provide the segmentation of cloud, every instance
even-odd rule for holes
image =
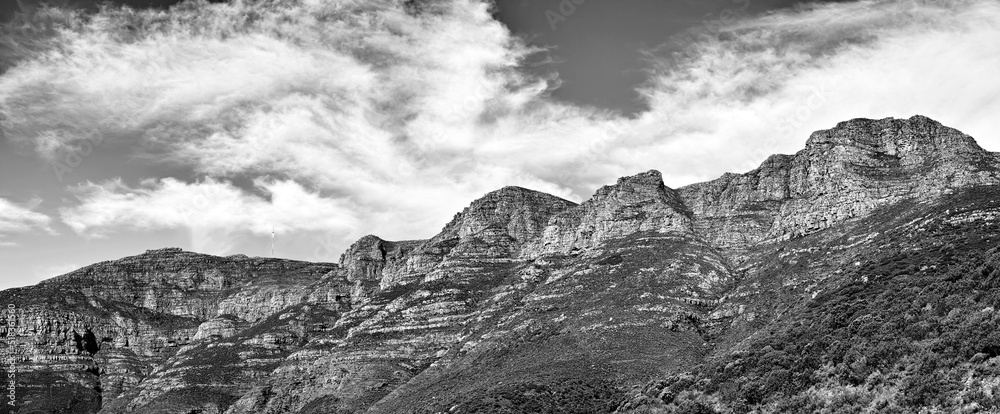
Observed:
[[[953,1],[931,2],[902,0],[817,4],[737,22],[717,32],[699,31],[686,38],[684,52],[666,56],[653,53],[653,76],[643,92],[651,107],[639,123],[664,139],[664,144],[642,149],[641,162],[662,161],[689,172],[691,180],[717,174],[719,167],[741,172],[753,167],[771,153],[797,151],[811,131],[828,128],[837,122],[853,118],[907,117],[921,113],[971,134],[987,147],[1000,149],[999,122],[990,114],[1000,110],[1000,81],[989,74],[1000,65],[1000,43],[988,40],[1000,37],[1000,3],[993,1]],[[667,119],[680,132],[672,137],[655,133]]]
[[[143,157],[189,168],[196,174],[223,179],[243,177],[281,177],[330,198],[350,201],[370,227],[351,237],[371,231],[397,237],[428,236],[467,202],[503,185],[521,184],[573,198],[572,183],[547,180],[524,168],[528,158],[538,161],[562,153],[565,146],[549,137],[573,133],[581,140],[603,139],[608,114],[544,102],[548,81],[530,78],[517,70],[524,56],[533,52],[491,17],[488,4],[477,1],[431,2],[422,11],[403,7],[400,2],[269,2],[237,4],[189,3],[170,12],[107,10],[81,29],[62,33],[62,48],[50,50],[45,59],[27,60],[0,78],[0,107],[8,136],[49,159],[93,136],[101,137],[102,149],[133,144]],[[76,231],[102,235],[105,228],[177,226],[187,218],[156,214],[134,216],[109,215],[107,205],[144,204],[159,200],[143,187],[140,195],[116,182],[90,188],[80,207],[64,211],[63,218]]]
[[[101,236],[120,229],[199,228],[203,238],[224,238],[233,229],[261,235],[275,222],[289,231],[307,226],[335,233],[340,246],[367,232],[390,238],[428,237],[471,200],[503,185],[520,185],[580,201],[619,176],[657,167],[672,187],[716,177],[725,171],[748,171],[772,153],[797,151],[811,132],[850,118],[927,115],[971,134],[987,147],[999,148],[1000,80],[993,75],[1000,61],[1000,4],[986,0],[948,0],[935,3],[905,0],[818,4],[693,30],[661,50],[649,51],[650,81],[641,89],[649,109],[634,117],[553,101],[548,96],[559,80],[531,76],[520,68],[528,56],[538,53],[492,19],[488,2],[475,0],[412,2],[285,0],[213,4],[193,0],[163,12],[107,8],[96,16],[59,15],[69,23],[0,77],[0,110],[5,136],[49,159],[95,135],[103,138],[102,148],[130,147],[140,159],[187,169],[204,180],[152,179],[132,188],[117,180],[78,187],[81,204],[63,208],[61,218],[77,232]],[[189,206],[198,193],[212,201],[207,213]],[[253,181],[252,188],[238,188],[236,182]]]
[[[169,229],[185,229],[191,232],[193,245],[214,253],[226,252],[225,245],[205,239],[227,234],[270,235],[272,231],[281,234],[303,231],[348,234],[359,224],[355,214],[356,207],[347,202],[310,192],[293,181],[266,181],[260,178],[253,183],[257,194],[245,191],[230,183],[211,179],[200,182],[186,183],[170,178],[145,180],[137,187],[130,187],[118,180],[98,184],[87,183],[74,188],[75,195],[81,200],[81,205],[60,209],[61,220],[78,233],[96,237],[106,237],[109,231],[147,231]]]
[[[33,210],[40,204],[41,200],[33,200],[25,206],[21,206],[3,198],[0,198],[0,247],[7,247],[19,245],[17,242],[9,240],[9,236],[13,234],[19,234],[37,230],[52,234],[56,233],[51,227],[51,223],[52,219],[46,215]]]

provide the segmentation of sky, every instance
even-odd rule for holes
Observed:
[[[810,133],[848,119],[925,115],[970,134],[986,149],[1000,151],[1000,41],[1000,0],[798,2],[771,0],[435,0],[428,1],[354,0],[133,1],[96,7],[96,2],[7,0],[0,4],[0,20],[8,22],[0,33],[0,288],[28,285],[89,264],[163,247],[179,247],[208,254],[270,256],[273,242],[276,257],[335,262],[351,242],[369,233],[391,240],[429,238],[476,197],[510,184],[526,187],[580,202],[619,177],[657,168],[671,188],[753,169],[770,154],[799,151]]]

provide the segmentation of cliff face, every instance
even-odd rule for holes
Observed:
[[[914,211],[935,211],[958,191],[997,191],[999,156],[980,149],[970,137],[921,116],[908,119],[852,120],[813,134],[798,154],[771,156],[759,169],[673,190],[655,170],[620,179],[581,204],[518,187],[505,187],[476,200],[429,240],[387,241],[371,234],[355,242],[335,264],[231,256],[217,257],[167,249],[91,266],[31,287],[3,291],[0,296],[17,306],[17,322],[7,330],[23,347],[21,394],[26,407],[49,412],[277,413],[388,412],[547,412],[557,408],[580,412],[608,412],[620,407],[642,407],[644,399],[625,395],[629,388],[739,349],[792,306],[840,283],[841,268],[875,245],[881,226]],[[991,214],[970,208],[976,221]],[[48,397],[54,386],[61,397]]]
[[[92,265],[28,288],[9,289],[0,293],[4,302],[16,306],[14,324],[5,326],[6,335],[15,337],[21,354],[19,378],[24,386],[26,406],[39,405],[43,409],[85,411],[134,387],[181,349],[213,335],[219,324],[217,318],[224,315],[246,325],[257,320],[262,312],[307,300],[306,287],[338,267],[334,264],[310,263],[276,259],[250,258],[244,256],[216,257],[172,249],[149,250],[145,254]],[[63,393],[58,398],[47,398],[53,385]]]
[[[813,132],[804,149],[793,155],[773,155],[757,169],[745,174],[727,174],[716,180],[687,186],[677,190],[696,217],[700,231],[715,244],[724,248],[741,249],[766,240],[782,240],[815,232],[852,218],[866,215],[876,208],[908,199],[929,200],[958,188],[996,183],[998,179],[998,156],[979,147],[971,137],[922,116],[915,116],[909,119],[857,119],[840,123],[834,129]]]
[[[404,259],[388,263],[381,277],[380,288],[385,289],[397,285],[403,285],[424,280],[430,281],[442,276],[441,269],[449,267],[455,262],[467,258],[478,260],[491,260],[499,263],[514,260],[526,244],[536,239],[551,216],[574,205],[574,203],[549,195],[517,187],[506,187],[484,196],[455,216],[438,235],[415,246]]]
[[[528,255],[563,253],[596,247],[607,241],[646,231],[661,233],[691,233],[692,220],[678,193],[664,185],[661,174],[656,170],[619,179],[617,184],[600,188],[592,198],[577,207],[558,214],[549,221],[542,236],[529,251]]]

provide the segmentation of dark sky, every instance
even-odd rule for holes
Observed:
[[[724,16],[752,15],[790,6],[803,1],[789,0],[587,0],[578,5],[569,0],[499,0],[497,17],[514,32],[529,39],[533,45],[552,47],[553,64],[563,82],[562,87],[554,93],[554,97],[577,103],[634,113],[642,108],[635,88],[645,80],[642,51],[670,44],[670,38],[690,29],[711,24]],[[572,4],[576,7],[565,7],[564,3]]]
[[[645,80],[642,51],[670,44],[671,37],[690,29],[710,25],[725,16],[746,16],[792,6],[803,1],[797,0],[496,0],[496,17],[514,32],[536,46],[549,48],[548,56],[538,55],[535,62],[529,62],[533,70],[541,72],[557,72],[563,83],[553,94],[555,98],[577,104],[589,105],[631,114],[644,109],[635,88]],[[19,10],[29,9],[45,2],[41,0],[0,0],[0,19],[7,21]],[[139,8],[150,7],[166,7],[180,2],[176,0],[118,0],[111,2]],[[100,0],[47,0],[48,4],[94,9]]]

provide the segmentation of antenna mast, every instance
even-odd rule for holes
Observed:
[[[271,256],[274,257],[274,247],[275,233],[274,226],[272,226],[271,245]]]

